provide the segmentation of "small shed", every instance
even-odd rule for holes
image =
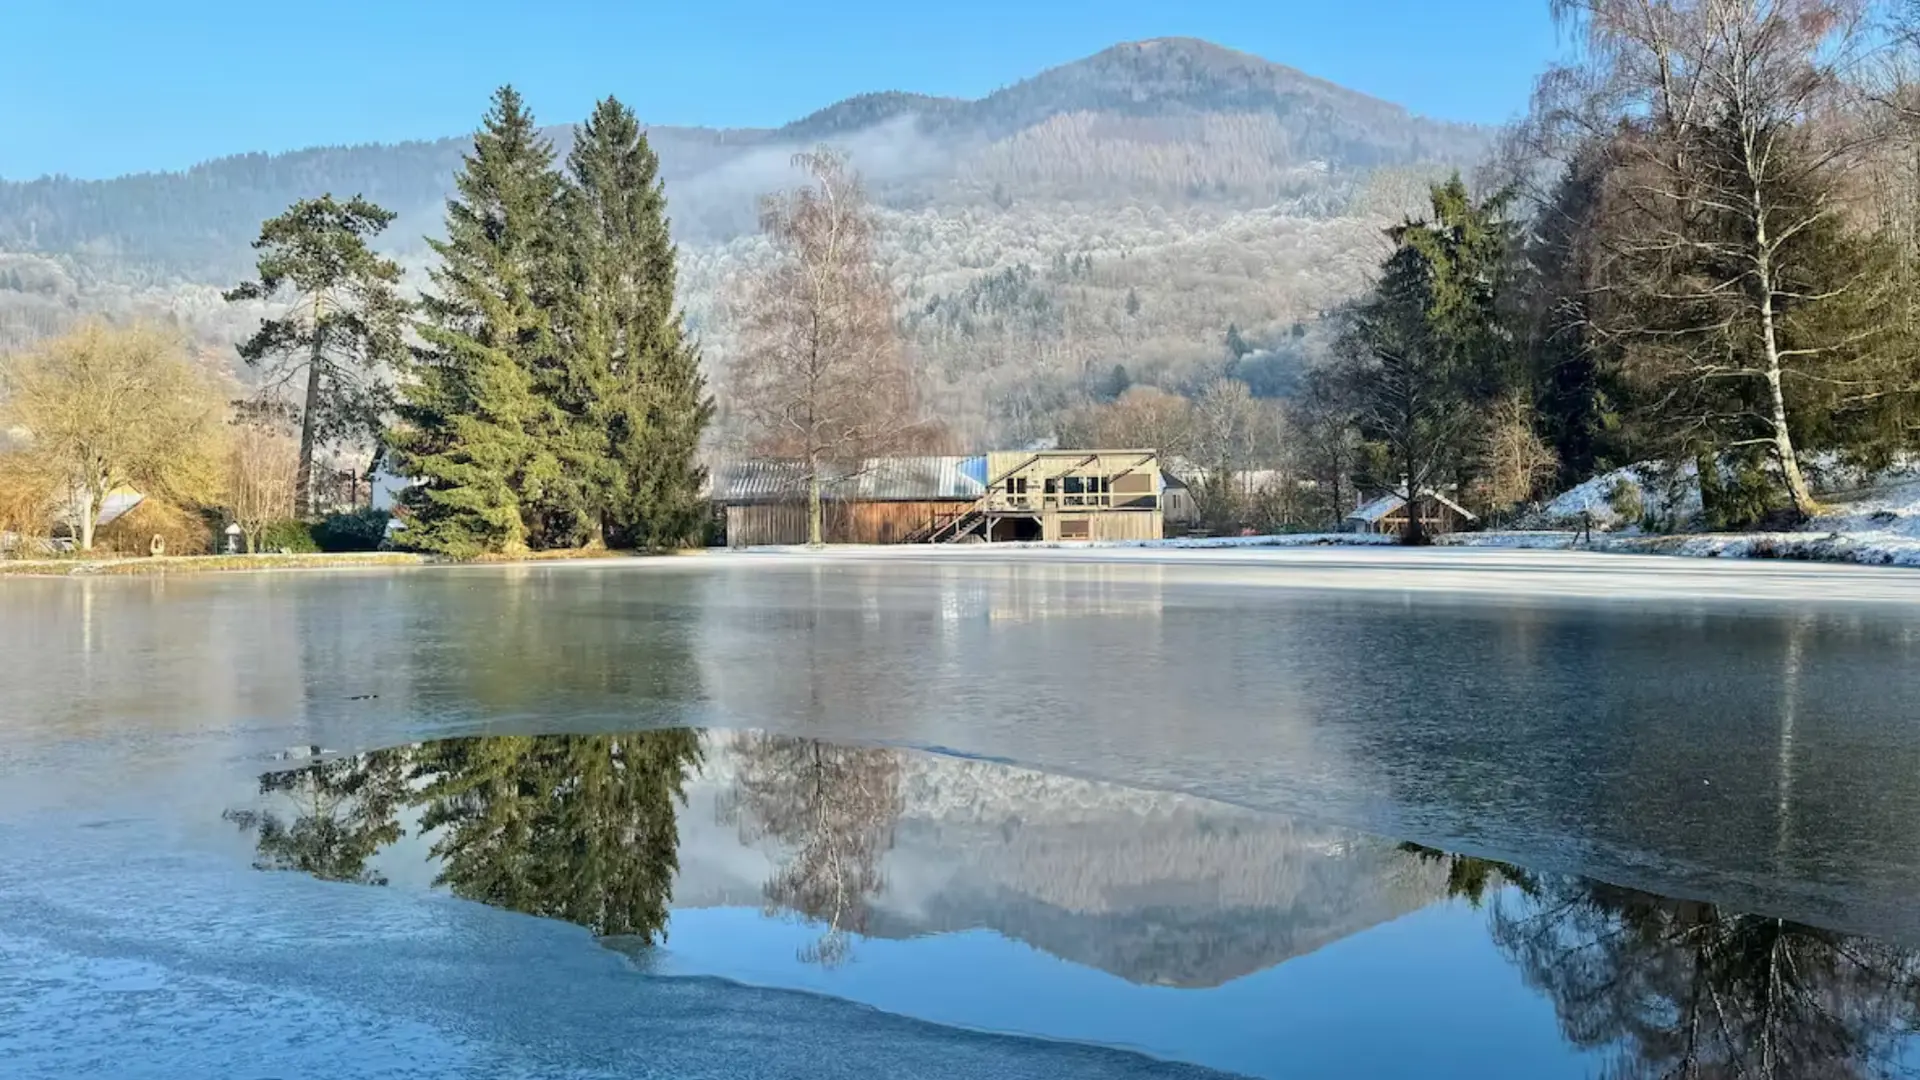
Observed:
[[[1391,494],[1378,497],[1364,504],[1347,516],[1344,523],[1346,532],[1397,535],[1405,532],[1410,519],[1407,500],[1398,495]],[[1461,531],[1477,523],[1477,517],[1446,496],[1436,491],[1428,490],[1422,492],[1415,502],[1422,530],[1426,535],[1440,535]]]

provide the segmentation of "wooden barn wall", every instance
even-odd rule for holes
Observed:
[[[1093,513],[1091,525],[1092,538],[1096,540],[1149,540],[1162,538],[1164,533],[1164,516],[1158,512],[1138,511]]]
[[[1164,534],[1164,516],[1159,511],[1120,511],[1077,513],[1049,510],[1041,514],[1043,538],[1047,540],[1081,539],[1096,540],[1138,540],[1161,539]],[[1087,523],[1087,533],[1083,536],[1067,537],[1063,522],[1078,521]]]
[[[823,505],[823,539],[829,543],[880,544],[900,543],[933,520],[943,520],[963,512],[972,503],[949,500],[848,502],[829,501]],[[807,505],[803,502],[727,506],[727,543],[733,547],[806,544],[807,540]]]
[[[850,504],[850,542],[864,544],[891,544],[904,542],[910,535],[934,522],[943,522],[966,511],[972,505],[972,501],[935,500],[931,501],[908,501],[858,502]]]

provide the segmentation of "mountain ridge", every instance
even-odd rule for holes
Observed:
[[[1225,372],[1228,328],[1261,353],[1262,374],[1248,381],[1280,393],[1318,340],[1300,329],[1366,285],[1384,225],[1420,207],[1427,182],[1476,163],[1492,143],[1490,129],[1424,118],[1400,106],[1243,52],[1191,38],[1165,38],[1119,44],[968,100],[893,90],[851,96],[773,128],[650,127],[680,256],[682,302],[717,382],[732,345],[717,297],[766,253],[757,229],[759,196],[800,183],[792,156],[824,143],[846,151],[871,192],[882,227],[878,254],[899,294],[902,326],[926,387],[926,399],[972,444],[1045,437],[1059,413],[1116,385],[1114,374],[1186,394]],[[363,195],[398,214],[377,244],[421,282],[468,136],[234,155],[174,173],[143,173],[107,180],[0,181],[0,350],[58,333],[84,315],[172,320],[209,348],[227,355],[265,311],[222,302],[218,291],[249,275],[259,223],[303,197]],[[544,128],[564,156],[573,127]]]
[[[771,188],[785,179],[784,160],[804,143],[845,141],[882,202],[911,207],[951,201],[975,188],[1017,188],[1036,177],[1015,167],[976,183],[949,175],[970,152],[1017,143],[1024,134],[1053,125],[1042,137],[1119,140],[1147,148],[1264,139],[1273,165],[1320,161],[1348,169],[1456,158],[1486,136],[1480,128],[1419,117],[1404,108],[1258,57],[1197,39],[1164,38],[1121,44],[1044,71],[976,99],[945,98],[897,90],[854,95],[776,128],[713,128],[660,125],[649,128],[672,201],[692,211],[676,215],[692,240],[721,239],[752,229],[751,193],[736,190],[744,178]],[[300,197],[363,194],[401,213],[404,224],[430,228],[469,138],[451,134],[445,138],[309,147],[277,153],[251,152],[214,158],[179,171],[148,171],[94,181],[55,176],[0,182],[0,251],[74,256],[95,262],[130,261],[197,280],[223,279],[244,268],[246,245],[259,221]],[[719,171],[726,213],[707,207],[704,193],[673,187]],[[1038,184],[1036,194],[1072,197],[1072,182]],[[573,127],[561,124],[545,129],[563,155]],[[1208,132],[1238,117],[1251,133]],[[1247,192],[1239,201],[1250,206],[1271,192]],[[783,150],[767,161],[754,160],[762,151]],[[1209,195],[1198,182],[1188,201]]]

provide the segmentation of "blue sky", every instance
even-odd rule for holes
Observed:
[[[651,124],[773,126],[855,93],[891,88],[971,98],[1120,41],[1175,35],[1211,39],[1446,119],[1499,122],[1523,110],[1533,75],[1557,47],[1545,0],[978,0],[934,5],[904,0],[836,0],[812,5],[783,0],[578,0],[338,0],[321,6],[198,0],[0,0],[0,178],[21,179],[52,172],[87,177],[179,168],[223,154],[459,134],[472,129],[493,86],[509,80],[521,88],[543,123],[574,122],[602,95],[615,93]]]

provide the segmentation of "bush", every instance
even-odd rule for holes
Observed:
[[[1764,459],[1748,456],[1731,463],[1731,475],[1723,475],[1704,458],[1701,463],[1701,485],[1703,513],[1709,528],[1715,531],[1732,531],[1752,529],[1760,524],[1783,505],[1778,486],[1768,472]]]
[[[305,522],[289,519],[270,524],[263,530],[258,552],[320,553],[321,549],[314,537],[312,528]]]
[[[1646,515],[1644,495],[1639,484],[1631,479],[1622,477],[1613,484],[1607,495],[1608,504],[1622,523],[1641,523]]]
[[[368,552],[379,550],[392,516],[386,511],[369,508],[363,508],[355,511],[331,514],[311,527],[311,538],[320,551],[329,553]]]

